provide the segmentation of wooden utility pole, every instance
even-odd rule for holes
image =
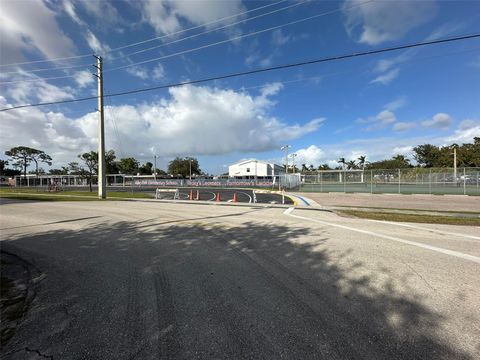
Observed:
[[[98,93],[98,109],[99,115],[98,134],[99,138],[98,143],[98,197],[102,199],[106,199],[106,170],[105,147],[104,120],[103,88],[103,80],[102,61],[102,57],[94,55],[97,61],[97,65],[93,67],[97,67]]]

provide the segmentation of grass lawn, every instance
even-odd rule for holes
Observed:
[[[480,218],[469,218],[465,217],[443,216],[427,215],[413,214],[407,214],[383,212],[377,212],[353,210],[342,210],[337,213],[365,219],[381,220],[386,221],[402,222],[421,223],[438,224],[459,225],[480,226]]]
[[[30,189],[4,188],[0,188],[0,197],[28,200],[47,201],[89,201],[98,200],[98,195],[96,191],[91,192],[87,191],[69,191],[51,192],[29,188]],[[110,199],[119,200],[129,198],[143,198],[150,199],[154,197],[150,194],[137,192],[130,192],[107,191],[107,200]]]

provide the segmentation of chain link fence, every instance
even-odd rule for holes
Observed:
[[[346,170],[333,170],[319,171],[315,174],[303,175],[299,190],[309,192],[335,192],[378,193],[421,194],[447,194],[480,195],[480,168],[429,168],[408,168],[406,169]]]

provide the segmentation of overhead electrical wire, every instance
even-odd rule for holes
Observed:
[[[252,32],[247,34],[241,35],[224,40],[181,51],[174,53],[155,58],[137,62],[125,65],[104,70],[104,72],[109,72],[123,69],[144,64],[165,59],[189,53],[219,45],[256,35],[277,29],[288,26],[311,20],[328,15],[338,12],[342,10],[342,8],[339,8],[332,10],[311,16],[310,16],[286,23],[268,28]],[[356,7],[364,5],[373,1],[374,0],[369,0],[367,1],[353,6],[351,7]]]
[[[152,38],[111,49],[102,53],[102,55],[120,50],[142,44],[169,37],[192,30],[196,29],[239,16],[283,3],[290,0],[280,0],[280,1],[261,6],[239,13],[231,15],[200,24],[192,27],[180,30],[157,37]],[[13,66],[33,64],[37,63],[52,62],[63,60],[68,60],[82,58],[92,56],[92,53],[73,56],[53,58],[51,59],[38,60],[5,64],[0,64],[0,67]]]
[[[20,70],[29,73],[39,72],[48,71],[63,70],[80,68],[90,65],[88,64],[82,64],[84,65],[80,65],[61,67],[46,68],[38,69],[31,69],[33,70],[25,69],[21,69],[16,71],[8,72],[0,72],[1,75],[17,74],[21,74]]]
[[[204,45],[196,48],[184,50],[176,53],[165,55],[160,57],[113,68],[104,70],[104,72],[109,72],[127,68],[151,62],[173,57],[211,47],[223,44],[229,42],[263,33],[287,26],[299,23],[335,13],[341,10],[341,7],[333,10],[297,20],[258,31],[242,35],[217,42]],[[18,80],[6,82],[1,82],[0,85],[5,84],[9,84],[25,82],[33,82],[45,80],[55,80],[75,77],[75,75],[71,75],[69,76],[53,77],[24,80]],[[154,48],[168,45],[172,43],[183,41],[189,38],[198,36],[206,33],[224,28],[225,26],[218,29],[207,30],[206,32],[192,35],[192,36],[170,42],[153,47]],[[250,19],[259,18],[257,17],[268,15],[275,12],[303,4],[304,2],[300,2],[280,9],[277,9],[272,12],[262,14]],[[347,8],[352,8],[365,5],[374,1],[375,0],[369,0],[356,4]],[[134,54],[150,50],[153,48],[149,48],[113,59],[113,60],[127,57]],[[246,19],[237,23],[240,23],[249,19]],[[45,71],[49,69],[41,69],[41,71]]]
[[[305,0],[303,1],[297,2],[288,6],[277,9],[245,19],[216,28],[207,30],[202,32],[185,37],[168,42],[157,45],[120,56],[109,59],[106,59],[106,61],[111,62],[120,59],[126,58],[131,56],[149,51],[166,46],[184,41],[190,39],[203,35],[214,32],[256,19],[276,13],[282,11],[290,9],[304,4],[311,0]],[[369,2],[374,0],[370,0]]]
[[[17,80],[2,82],[0,82],[0,87],[1,85],[18,83],[35,82],[39,82],[47,80],[53,80],[70,78],[74,78],[77,76],[75,75],[64,75],[66,76],[50,77],[45,77],[47,78],[40,77],[28,79],[21,80]]]
[[[480,33],[475,33],[440,39],[406,44],[391,47],[333,56],[314,59],[268,67],[254,69],[252,70],[227,74],[194,80],[177,83],[168,84],[113,93],[104,95],[104,97],[113,97],[162,89],[195,84],[255,74],[290,68],[322,63],[326,62],[342,60],[378,54],[419,47],[445,43],[449,43],[469,39],[480,38]],[[42,103],[21,105],[0,109],[1,112],[8,111],[16,109],[66,103],[70,103],[98,99],[98,96],[91,96],[82,98]]]
[[[277,2],[265,5],[243,12],[228,16],[198,25],[185,29],[180,30],[160,36],[133,43],[119,47],[111,49],[103,53],[105,54],[142,44],[162,39],[200,28],[208,26],[228,19],[237,17],[248,13],[266,8],[280,4],[289,0],[282,0]]]

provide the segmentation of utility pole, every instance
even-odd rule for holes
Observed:
[[[99,138],[98,143],[98,197],[102,199],[106,199],[106,170],[105,147],[104,120],[103,88],[103,78],[102,61],[102,57],[94,55],[97,61],[97,65],[92,65],[97,68],[97,74],[96,74],[98,82],[98,109],[99,115],[98,134]]]
[[[189,158],[189,178],[191,182],[192,179],[192,160],[193,159]]]
[[[281,147],[281,150],[285,150],[285,171],[287,175],[288,173],[288,149],[292,146],[288,145],[285,145]]]
[[[154,178],[156,182],[156,163],[157,157],[158,156],[154,155]]]
[[[298,154],[295,153],[291,154],[292,158],[293,172],[295,175],[295,158],[297,155]]]
[[[458,182],[457,181],[457,166],[456,151],[456,147],[454,147],[454,153],[453,151],[454,159],[454,183]]]

